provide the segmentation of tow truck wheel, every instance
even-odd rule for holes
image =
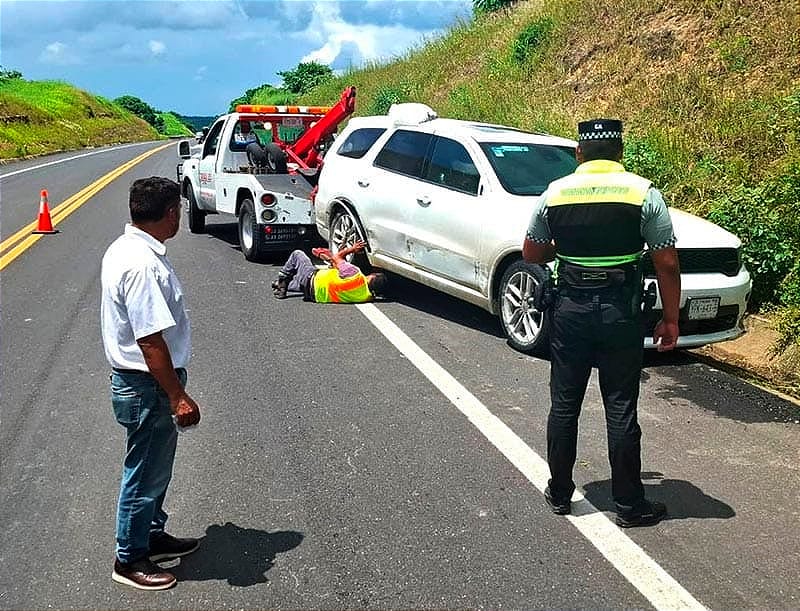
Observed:
[[[546,313],[538,310],[532,304],[535,287],[547,280],[547,273],[538,265],[527,264],[522,261],[516,261],[507,268],[501,280],[497,298],[496,311],[499,312],[503,331],[511,347],[523,353],[544,355],[547,351],[549,327],[549,318]]]
[[[331,223],[329,233],[329,247],[333,253],[337,253],[342,250],[353,245],[360,240],[366,242],[359,221],[347,210],[341,210],[334,215]],[[362,252],[351,255],[348,255],[347,259],[366,273],[370,267],[366,252]]]
[[[267,165],[271,173],[282,174],[287,173],[287,154],[279,145],[273,142],[268,142],[264,148],[266,155]]]
[[[189,185],[187,189],[189,229],[191,233],[199,234],[205,232],[205,221],[206,213],[199,209],[191,185]]]
[[[262,257],[262,237],[259,232],[257,220],[255,214],[255,209],[252,200],[245,198],[242,202],[239,213],[238,224],[240,248],[245,258],[249,261],[259,261]]]

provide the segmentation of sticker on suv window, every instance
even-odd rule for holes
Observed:
[[[504,145],[500,146],[492,146],[491,149],[493,154],[497,157],[503,157],[505,153],[523,152],[527,152],[530,150],[528,146],[516,145]]]

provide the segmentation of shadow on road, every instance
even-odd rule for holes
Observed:
[[[731,506],[706,494],[692,483],[683,480],[665,479],[662,473],[654,472],[642,472],[642,478],[645,489],[645,494],[648,499],[660,501],[666,504],[668,514],[666,519],[671,520],[692,518],[705,519],[729,519],[735,516],[735,512]],[[598,510],[615,512],[615,508],[611,494],[611,479],[588,483],[584,487],[584,495]]]
[[[499,319],[481,308],[421,284],[390,273],[387,294],[387,301],[396,302],[417,310],[449,321],[465,327],[474,329],[498,338],[504,337],[500,325]]]
[[[220,222],[206,225],[206,235],[211,238],[219,240],[226,243],[233,249],[237,251],[241,251],[238,232],[238,225],[236,221],[233,222]],[[267,253],[262,263],[270,265],[282,265],[288,256],[289,252],[279,251]]]
[[[268,582],[265,573],[271,569],[277,554],[286,552],[300,545],[304,537],[299,531],[283,531],[269,532],[257,529],[243,528],[229,522],[223,525],[212,525],[207,528],[205,537],[201,539],[198,551],[182,559],[178,565],[169,569],[180,581],[226,580],[232,586],[248,586]]]

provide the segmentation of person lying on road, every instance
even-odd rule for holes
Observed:
[[[359,268],[345,259],[348,255],[364,250],[365,245],[362,240],[335,254],[326,248],[314,248],[312,254],[326,262],[331,267],[318,269],[303,250],[295,250],[279,272],[278,278],[272,285],[274,296],[279,299],[287,298],[287,292],[298,292],[304,294],[304,300],[320,303],[362,303],[372,300],[383,291],[386,284],[386,276],[382,273],[363,274]]]

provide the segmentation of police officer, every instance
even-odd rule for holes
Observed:
[[[534,210],[523,247],[523,259],[530,263],[544,263],[555,259],[555,299],[551,315],[551,407],[547,428],[548,460],[551,476],[544,495],[552,511],[560,515],[571,513],[570,499],[575,488],[572,473],[576,457],[578,419],[591,369],[597,367],[606,416],[609,458],[612,475],[612,491],[619,527],[655,525],[667,514],[665,504],[646,500],[641,479],[640,428],[636,417],[643,349],[641,256],[646,242],[656,271],[664,315],[654,329],[653,338],[660,352],[673,349],[677,344],[680,289],[679,266],[672,223],[662,195],[647,179],[625,171],[622,165],[622,124],[620,120],[598,119],[578,123],[579,142],[575,153],[579,164],[574,173],[551,183]]]

